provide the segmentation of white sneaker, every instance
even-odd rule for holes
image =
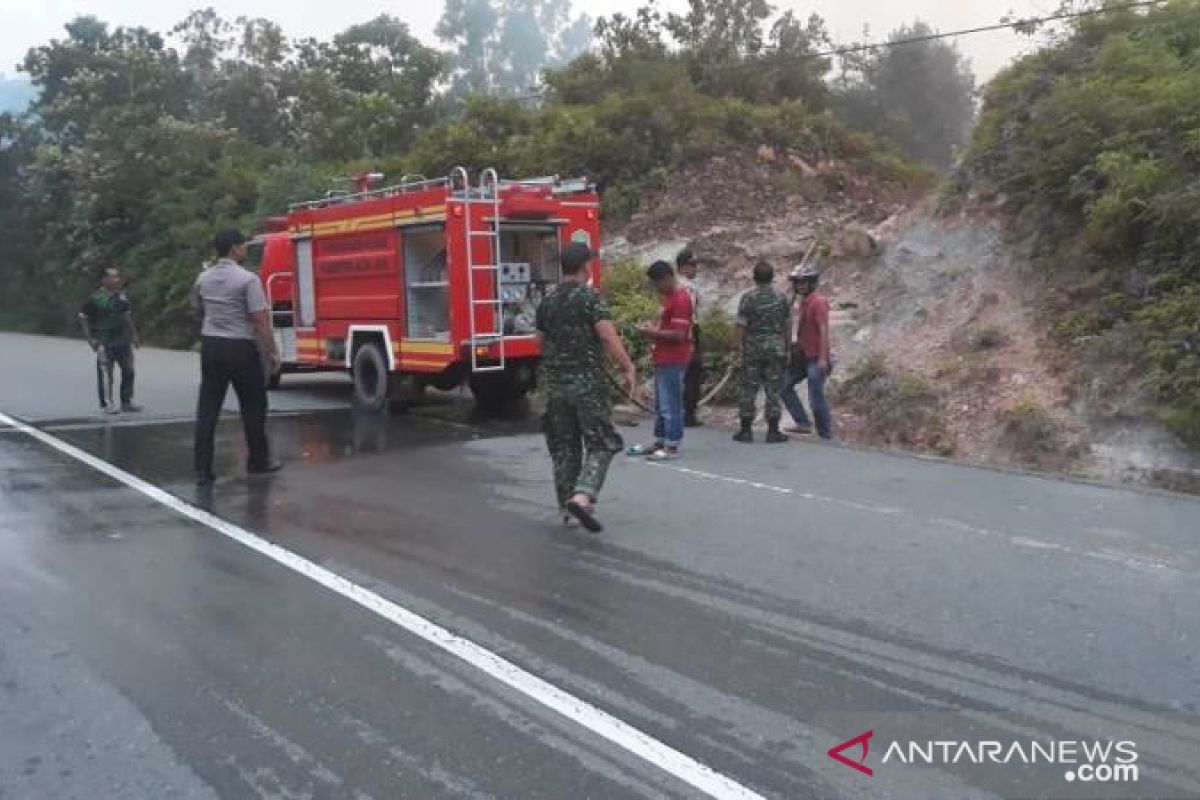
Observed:
[[[110,404],[105,406],[102,413],[109,415],[116,415],[120,413],[120,408],[115,404]]]

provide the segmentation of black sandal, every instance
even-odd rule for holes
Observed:
[[[598,533],[603,531],[603,526],[593,515],[591,509],[585,507],[576,501],[572,500],[567,503],[566,510],[587,530],[592,533]]]

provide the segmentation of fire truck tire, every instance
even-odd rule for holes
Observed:
[[[378,343],[368,342],[359,347],[355,353],[352,366],[353,390],[355,405],[362,410],[374,412],[384,411],[388,406],[391,380],[383,349]]]

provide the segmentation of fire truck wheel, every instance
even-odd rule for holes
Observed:
[[[365,343],[355,353],[352,366],[352,372],[355,404],[361,409],[376,412],[385,410],[388,404],[390,377],[382,347],[375,343]]]

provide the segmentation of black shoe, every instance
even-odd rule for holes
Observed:
[[[733,441],[741,443],[753,443],[753,432],[749,429],[742,429],[732,437]]]
[[[692,428],[698,427],[702,427],[704,424],[700,419],[692,418],[685,420],[685,427]]]
[[[122,412],[127,413],[140,413],[144,411],[143,406],[132,403],[127,403],[122,406]]]
[[[260,466],[252,466],[248,468],[248,474],[254,476],[275,474],[281,471],[284,465],[281,461],[273,461]]]
[[[601,533],[604,529],[602,523],[593,516],[594,508],[584,506],[572,500],[567,503],[566,507],[566,511],[584,527],[588,531],[592,533]]]
[[[782,443],[786,443],[790,441],[789,437],[781,432],[777,429],[768,432],[765,442],[775,444]]]
[[[214,485],[217,477],[211,472],[201,472],[196,474],[196,484],[200,487],[210,487]]]

